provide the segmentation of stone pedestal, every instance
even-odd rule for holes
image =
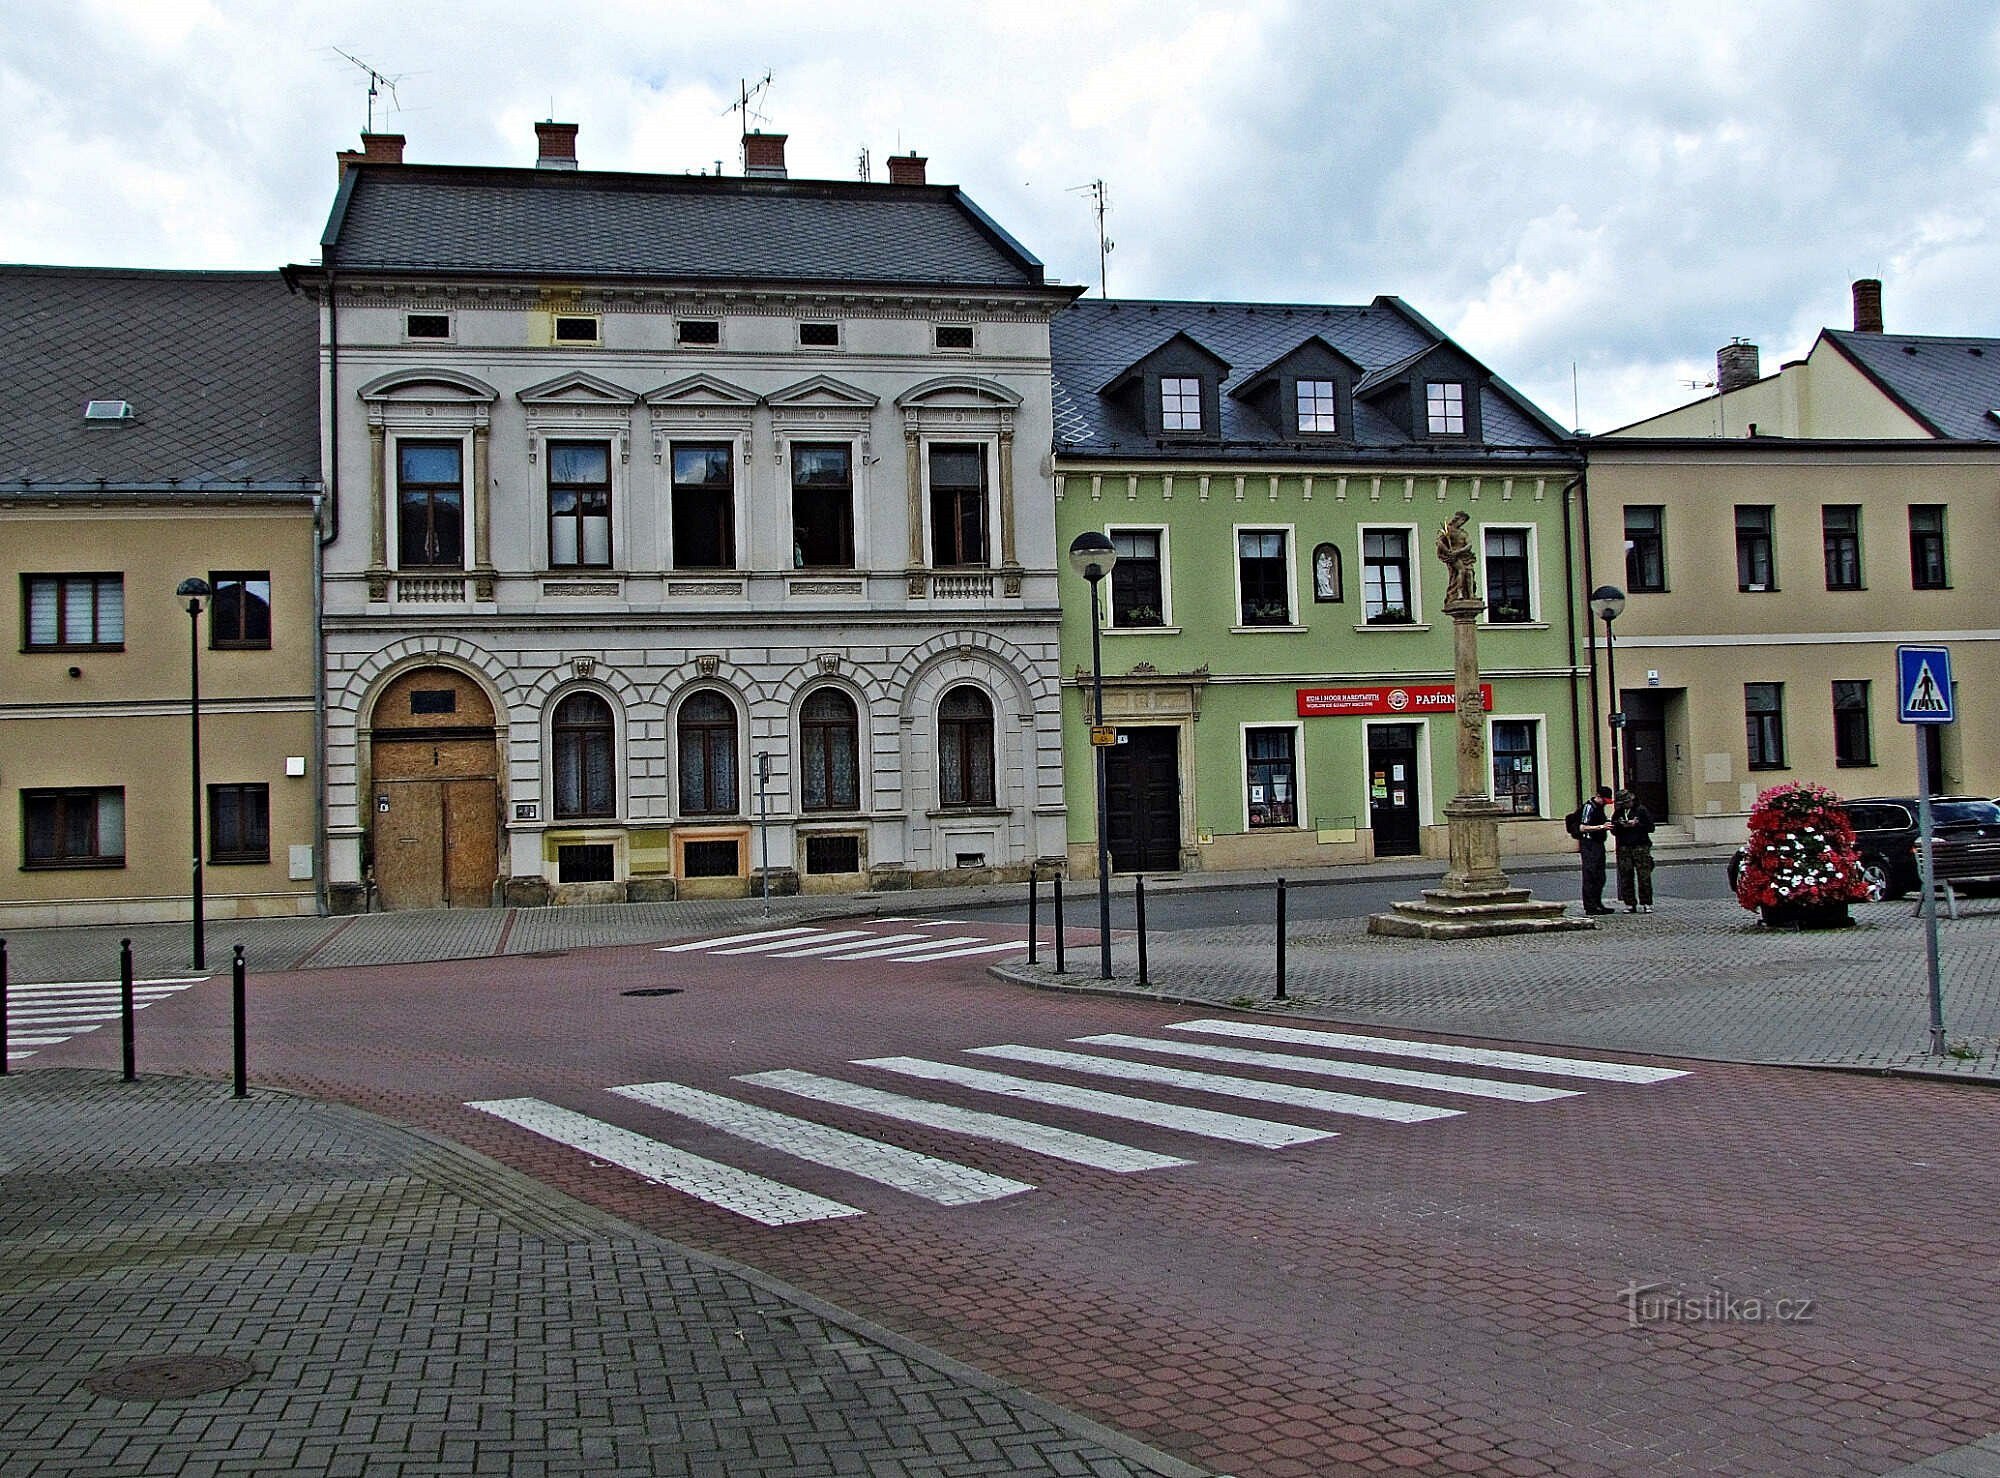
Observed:
[[[1485,608],[1482,600],[1448,599],[1444,610],[1453,619],[1456,699],[1457,792],[1446,806],[1450,866],[1439,888],[1424,890],[1421,900],[1396,902],[1388,912],[1369,917],[1369,931],[1376,935],[1436,938],[1474,938],[1517,933],[1555,932],[1595,928],[1593,919],[1569,916],[1563,904],[1534,900],[1529,890],[1514,885],[1499,863],[1498,821],[1505,812],[1488,794],[1485,708],[1478,675],[1477,620]]]

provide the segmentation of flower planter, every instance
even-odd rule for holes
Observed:
[[[1847,902],[1840,903],[1782,904],[1760,906],[1759,911],[1763,924],[1768,928],[1827,929],[1850,927],[1853,923]]]

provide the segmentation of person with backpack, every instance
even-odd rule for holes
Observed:
[[[1649,913],[1653,911],[1653,869],[1652,838],[1654,823],[1647,808],[1628,790],[1619,792],[1610,821],[1611,834],[1615,840],[1618,896],[1628,912]]]
[[[1587,915],[1602,915],[1613,912],[1603,904],[1603,891],[1606,878],[1605,861],[1606,838],[1611,829],[1612,793],[1609,787],[1600,785],[1591,799],[1568,818],[1568,831],[1578,840],[1580,853],[1583,912]]]

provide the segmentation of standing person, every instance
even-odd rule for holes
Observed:
[[[1612,792],[1609,787],[1600,785],[1591,800],[1587,801],[1580,812],[1578,830],[1581,862],[1583,911],[1586,915],[1601,915],[1613,912],[1603,904],[1603,891],[1606,877],[1605,864],[1605,846],[1610,827]]]
[[[1611,833],[1615,841],[1618,895],[1628,912],[1650,913],[1654,910],[1652,881],[1654,865],[1651,839],[1655,826],[1649,812],[1630,790],[1620,791],[1610,821]]]

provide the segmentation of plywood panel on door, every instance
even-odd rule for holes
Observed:
[[[432,780],[378,780],[375,786],[374,845],[375,877],[383,909],[435,908],[444,904],[444,786]]]
[[[498,864],[498,789],[491,780],[453,780],[442,784],[444,821],[443,891],[447,902],[454,907],[484,907],[492,904]]]

